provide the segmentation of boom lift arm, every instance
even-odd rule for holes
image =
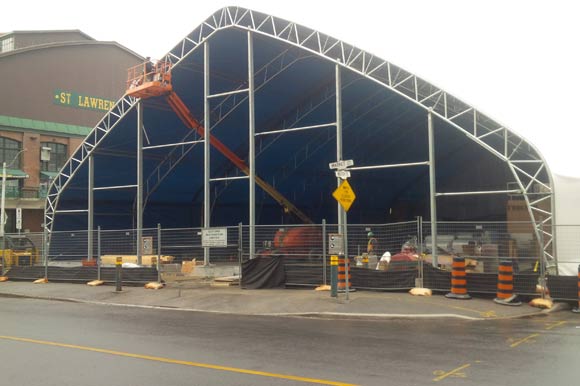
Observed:
[[[205,128],[193,115],[183,101],[173,90],[171,83],[170,63],[166,62],[159,62],[152,66],[148,69],[147,63],[139,65],[130,69],[127,85],[127,94],[141,99],[164,95],[169,105],[186,126],[195,131],[201,136],[205,138]],[[258,176],[254,176],[257,184],[287,211],[295,215],[306,224],[313,224],[312,220],[272,186]],[[211,145],[221,153],[245,174],[249,176],[249,166],[231,150],[214,136],[210,134],[209,140]]]

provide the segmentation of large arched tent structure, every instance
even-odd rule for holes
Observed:
[[[246,164],[250,177],[214,146],[204,151],[203,135],[185,125],[166,96],[142,99],[125,95],[92,131],[52,184],[46,206],[47,230],[139,227],[152,227],[159,223],[169,227],[270,224],[306,221],[338,221],[337,205],[330,195],[338,184],[329,164],[338,160],[352,160],[350,183],[358,196],[348,215],[348,223],[373,223],[412,218],[419,215],[429,218],[436,202],[438,220],[506,220],[506,205],[511,196],[525,201],[528,216],[536,225],[554,223],[552,184],[547,164],[535,147],[521,136],[443,90],[397,66],[349,44],[309,28],[272,16],[239,7],[228,7],[217,11],[169,51],[163,60],[171,63],[173,89],[193,116],[211,130],[211,134]],[[546,254],[552,250],[553,232],[542,226]],[[254,183],[259,178],[272,187],[265,190]],[[428,121],[432,122],[433,142],[429,138]],[[290,202],[302,213],[295,217]],[[277,191],[284,199],[266,191]]]

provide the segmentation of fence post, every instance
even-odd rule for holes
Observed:
[[[2,267],[1,274],[0,276],[4,276],[6,271],[5,268],[6,263],[5,254],[5,236],[2,236]]]
[[[45,272],[44,277],[47,281],[48,279],[48,251],[49,245],[47,236],[47,232],[46,223],[44,223],[43,230],[43,235],[42,239],[43,251],[42,251],[44,260],[45,268]]]
[[[423,231],[422,216],[417,216],[417,232],[418,254],[418,277],[414,287],[423,288],[424,284],[424,272],[423,249],[423,236],[422,238]]]
[[[576,313],[580,313],[580,264],[578,267],[578,302],[577,307],[573,308],[572,311],[572,312]]]
[[[157,225],[157,259],[156,263],[157,275],[157,283],[161,283],[160,265],[161,257],[161,226],[159,222]]]
[[[238,250],[239,272],[239,287],[241,290],[242,286],[242,270],[243,248],[243,227],[241,221],[238,225]]]
[[[542,299],[546,299],[546,279],[545,275],[544,254],[544,247],[543,226],[540,220],[539,228],[540,226],[539,233],[539,245],[540,249],[539,254],[540,275],[539,282],[541,286],[541,295]]]
[[[326,221],[324,218],[322,221],[322,231],[323,251],[323,285],[327,285],[327,277],[326,260],[327,256],[326,233]]]
[[[101,258],[101,228],[99,225],[97,228],[97,280],[101,281],[101,267],[102,263]]]

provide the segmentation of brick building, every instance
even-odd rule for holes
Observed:
[[[2,162],[7,164],[7,178],[5,191],[7,220],[5,228],[6,232],[16,232],[16,208],[22,208],[22,231],[41,231],[47,186],[92,128],[124,92],[127,69],[143,61],[143,57],[115,42],[98,41],[78,30],[60,31],[16,31],[8,33],[0,33],[0,110],[0,179]]]

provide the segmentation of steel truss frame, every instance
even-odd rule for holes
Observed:
[[[270,15],[239,7],[225,7],[214,13],[173,48],[164,58],[175,66],[200,47],[218,31],[230,28],[237,28],[284,42],[330,61],[381,85],[411,102],[425,109],[426,113],[431,109],[433,116],[445,122],[461,132],[469,139],[506,163],[526,203],[530,218],[534,224],[538,240],[543,240],[544,257],[552,257],[549,251],[555,248],[555,231],[546,231],[555,223],[554,213],[553,184],[548,166],[535,147],[523,138],[447,92],[403,69],[352,45],[307,27]],[[45,209],[45,225],[51,234],[60,195],[83,164],[102,140],[135,105],[135,98],[122,97],[93,130],[61,170],[50,186]],[[550,210],[544,210],[538,205],[550,199]],[[542,176],[544,170],[547,178]]]

